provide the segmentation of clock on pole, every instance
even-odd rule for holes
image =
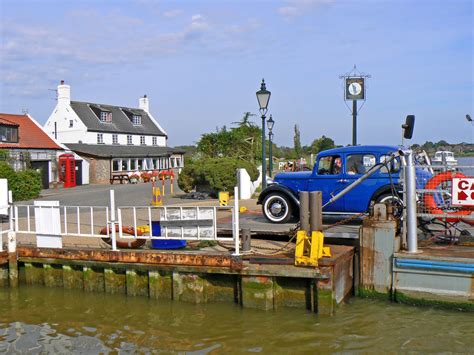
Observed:
[[[352,71],[343,75],[338,78],[344,79],[344,101],[352,101],[352,109],[346,104],[351,112],[353,120],[352,141],[352,145],[357,145],[357,114],[364,104],[366,99],[365,90],[365,79],[372,77],[367,74],[362,73],[358,71],[355,65]],[[363,101],[359,109],[358,107],[358,101]]]

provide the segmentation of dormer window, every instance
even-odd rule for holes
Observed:
[[[134,114],[133,116],[132,114],[132,123],[135,125],[139,125],[143,124],[141,122],[141,115]]]
[[[0,125],[0,142],[15,143],[19,142],[18,141],[18,126]]]
[[[105,111],[101,111],[100,114],[100,118],[99,118],[101,122],[106,123],[111,123],[112,121],[112,112]]]

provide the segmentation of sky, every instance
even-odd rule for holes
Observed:
[[[302,144],[306,145],[325,134],[340,145],[350,144],[352,139],[351,102],[344,102],[344,83],[339,77],[351,71],[355,64],[360,72],[372,75],[367,81],[366,98],[358,118],[358,144],[401,144],[401,127],[407,114],[414,114],[417,119],[412,143],[445,140],[452,143],[474,142],[474,127],[465,118],[466,113],[474,117],[474,83],[473,45],[474,21],[472,0],[381,0],[195,0],[191,1],[119,0],[100,1],[62,0],[0,0],[0,113],[22,113],[25,109],[40,123],[45,123],[55,106],[55,90],[61,79],[70,85],[72,100],[136,107],[140,96],[149,96],[151,112],[167,132],[170,146],[193,144],[204,134],[242,119],[244,112],[256,114],[252,120],[261,125],[256,94],[264,77],[271,94],[268,113],[274,118],[274,142],[279,145],[293,146],[294,124],[300,127]]]

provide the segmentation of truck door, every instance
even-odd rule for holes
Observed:
[[[379,183],[378,172],[376,174],[366,179],[359,185],[345,195],[345,212],[365,212],[372,196],[379,186],[380,182]],[[354,153],[345,155],[345,170],[344,179],[348,185],[352,183],[364,174],[376,164],[376,156],[371,153]]]
[[[336,155],[324,156],[320,157],[316,163],[315,168],[308,184],[309,191],[322,191],[322,201],[323,205],[333,196],[347,186],[347,182],[343,179],[342,162],[342,156],[337,154]],[[342,198],[324,208],[323,212],[344,212],[344,195]]]

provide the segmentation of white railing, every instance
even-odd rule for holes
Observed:
[[[117,239],[174,240],[195,240],[234,241],[235,255],[239,255],[240,242],[239,235],[239,205],[237,197],[233,206],[168,206],[164,207],[140,206],[128,206],[116,208],[114,191],[110,190],[110,206],[65,206],[13,205],[9,213],[10,229],[0,231],[1,236],[11,231],[22,234],[42,234],[62,237],[67,236],[97,238],[110,238],[112,249],[117,251]],[[232,237],[218,235],[218,219],[231,212]],[[153,233],[154,227],[159,225],[160,233]],[[235,196],[238,192],[236,187]]]
[[[25,234],[36,234],[48,227],[53,230],[55,234],[66,236],[93,237],[105,237],[100,233],[100,229],[107,226],[109,222],[109,207],[105,206],[46,206],[24,205],[14,205],[14,228],[15,232]],[[36,216],[45,210],[55,211],[59,212],[59,221],[55,220],[46,221]]]

